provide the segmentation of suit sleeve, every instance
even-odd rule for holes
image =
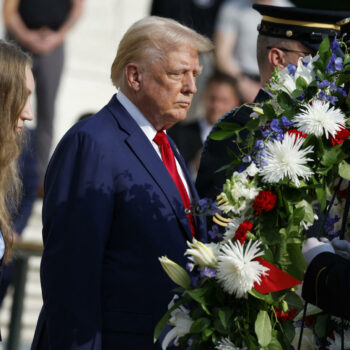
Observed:
[[[112,171],[108,167],[105,155],[88,135],[74,134],[63,139],[56,150],[49,166],[45,181],[45,196],[43,210],[43,227],[44,249],[41,267],[41,279],[43,296],[46,331],[51,350],[101,350],[101,293],[103,260],[106,244],[112,223],[114,206]]]
[[[338,255],[328,252],[324,252],[315,257],[310,264],[305,275],[303,285],[302,295],[305,300],[319,307],[325,311],[336,316],[343,317],[350,320],[350,261]]]

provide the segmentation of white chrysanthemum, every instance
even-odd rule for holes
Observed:
[[[261,265],[258,261],[252,260],[264,254],[263,251],[259,249],[261,242],[257,241],[254,242],[249,240],[245,247],[238,241],[234,242],[230,241],[226,244],[222,246],[221,251],[218,257],[217,278],[222,285],[224,290],[230,294],[235,294],[237,298],[245,297],[247,296],[247,292],[253,288],[255,282],[260,284],[261,280],[261,275],[267,275],[268,268]]]
[[[244,220],[244,217],[239,217],[241,218],[233,218],[231,222],[225,227],[224,240],[225,241],[230,241],[234,237],[239,226]]]
[[[193,322],[189,315],[189,310],[182,306],[172,312],[169,320],[169,324],[174,327],[167,333],[162,343],[162,349],[165,350],[173,339],[175,339],[174,344],[178,345],[179,338],[184,336],[189,332]]]
[[[328,342],[329,342],[328,349],[331,350],[337,350],[341,349],[341,335],[337,334],[339,333],[334,332],[334,340],[330,338],[327,338]],[[344,349],[349,349],[350,347],[350,332],[348,331],[344,331]]]
[[[242,348],[240,348],[236,346],[231,342],[229,338],[224,338],[219,341],[220,342],[216,345],[215,349],[218,350],[244,350],[248,349],[246,347]]]
[[[310,146],[304,149],[301,149],[304,139],[295,135],[285,134],[284,138],[282,142],[275,140],[267,142],[263,158],[266,165],[259,171],[264,181],[270,183],[277,183],[281,180],[287,177],[294,182],[296,186],[300,186],[299,178],[307,179],[313,174],[309,167],[305,165],[308,161],[312,161],[312,159],[306,157],[307,154],[312,153],[314,147]]]
[[[345,117],[341,110],[330,106],[330,103],[318,100],[313,100],[311,105],[306,105],[303,111],[296,115],[292,120],[296,127],[302,132],[308,134],[313,134],[319,137],[324,134],[328,139],[329,135],[334,137],[336,133],[344,127],[345,121]]]

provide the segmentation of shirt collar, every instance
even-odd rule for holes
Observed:
[[[150,141],[152,142],[157,132],[157,131],[153,126],[136,106],[136,105],[132,103],[128,97],[120,91],[118,91],[116,97],[118,100],[127,111],[142,130]]]

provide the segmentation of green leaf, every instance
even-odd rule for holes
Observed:
[[[339,171],[339,176],[347,180],[350,180],[350,164],[344,160],[339,163],[338,173]]]
[[[318,187],[314,190],[316,191],[317,198],[320,203],[321,207],[321,211],[324,211],[327,203],[326,197],[326,193],[323,187]]]
[[[178,300],[173,306],[173,307],[168,310],[157,324],[154,331],[154,344],[157,341],[163,330],[166,326],[168,323],[169,317],[170,319],[171,312],[178,308],[181,305],[186,303],[186,301],[184,300]]]
[[[338,163],[339,161],[340,155],[342,152],[341,148],[339,147],[334,147],[327,151],[325,152],[321,160],[321,164],[325,166],[333,166],[333,165]]]
[[[282,325],[284,332],[285,337],[287,338],[289,343],[292,343],[293,340],[295,335],[295,330],[293,325],[291,321],[286,321],[282,323]]]
[[[250,119],[252,120],[248,120],[250,121],[246,123],[246,127],[247,129],[252,131],[256,130],[259,126],[260,121],[258,120],[260,119]]]
[[[232,314],[232,311],[229,309],[224,310],[220,309],[218,312],[218,315],[221,322],[225,330],[226,329],[228,328],[229,321]]]
[[[204,340],[208,340],[211,335],[213,334],[214,330],[213,328],[208,328],[204,330],[202,335],[203,335]]]
[[[267,312],[263,310],[260,310],[258,314],[257,318],[255,322],[255,333],[256,333],[259,344],[263,347],[268,346],[271,341],[271,335],[272,329],[271,322],[269,316]]]
[[[304,220],[305,215],[305,211],[303,207],[297,207],[294,211],[291,219],[291,223],[294,224],[300,224],[301,221]]]
[[[328,61],[328,60],[331,55],[330,42],[327,36],[321,43],[318,50],[319,54],[321,58],[324,62]]]
[[[306,267],[306,263],[301,250],[301,244],[289,243],[291,244],[287,244],[287,249],[288,255],[290,259],[291,264],[287,267],[287,272],[297,279],[301,281],[302,281],[304,272],[305,272]]]
[[[190,331],[192,333],[200,333],[206,329],[209,328],[211,322],[210,321],[208,318],[200,318],[196,320],[195,320],[192,325]]]
[[[216,141],[220,141],[228,138],[234,135],[235,133],[235,131],[227,130],[219,130],[215,131],[209,135],[209,138],[214,140]]]
[[[303,309],[303,303],[300,297],[294,292],[288,292],[285,297],[284,300],[287,302],[289,309],[295,309],[293,308],[299,309],[297,310]]]
[[[231,122],[227,122],[223,121],[219,123],[218,126],[221,130],[226,130],[235,131],[240,130],[244,128],[245,127],[237,123]]]
[[[276,117],[276,115],[275,111],[272,105],[266,102],[265,102],[263,106],[264,115],[268,116],[270,120],[271,119]]]
[[[198,288],[196,289],[190,290],[186,290],[185,294],[189,295],[189,296],[200,304],[206,305],[205,295],[207,294],[208,290],[209,289],[203,288]]]
[[[296,208],[303,208],[304,212],[304,216],[303,220],[309,222],[309,223],[313,223],[314,221],[314,213],[313,208],[311,204],[305,200],[302,200],[296,204]]]
[[[283,348],[279,341],[278,342],[277,338],[273,337],[271,340],[271,341],[266,348],[266,349],[271,350],[283,350]]]
[[[337,81],[337,86],[339,86],[349,81],[350,79],[350,74],[341,74]]]
[[[314,331],[317,336],[323,338],[321,337],[325,337],[328,333],[328,329],[329,317],[331,316],[327,315],[324,314],[317,317],[314,326]]]
[[[303,94],[303,90],[299,89],[295,89],[292,93],[293,94],[291,94],[293,98],[297,98]]]
[[[251,289],[248,293],[254,297],[258,299],[262,300],[269,304],[273,304],[275,303],[273,298],[271,294],[271,293],[266,294],[262,294],[255,290],[256,289]]]
[[[299,76],[296,81],[296,85],[297,89],[303,90],[307,88],[308,85],[306,81],[303,77]]]
[[[291,104],[292,104],[292,100],[289,95],[285,92],[280,92],[278,95],[277,100],[280,106],[284,109],[289,109]]]

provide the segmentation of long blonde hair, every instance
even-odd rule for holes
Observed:
[[[30,57],[14,44],[0,39],[0,227],[5,243],[5,252],[4,261],[8,261],[12,245],[13,237],[12,223],[10,209],[15,208],[20,198],[21,186],[21,181],[19,180],[17,168],[17,159],[20,153],[20,144],[21,142],[16,129],[19,115],[24,106],[29,93],[26,84],[26,66],[31,67],[31,61]]]

